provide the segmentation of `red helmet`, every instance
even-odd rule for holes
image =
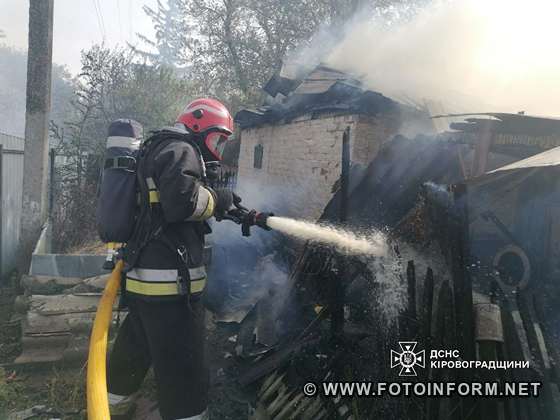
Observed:
[[[227,108],[220,102],[214,99],[208,98],[201,98],[193,101],[188,104],[183,112],[177,117],[177,123],[183,124],[191,131],[195,133],[200,133],[205,147],[212,157],[221,160],[224,147],[226,142],[233,133],[233,120]]]

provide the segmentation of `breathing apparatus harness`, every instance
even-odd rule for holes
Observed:
[[[206,164],[196,138],[201,134],[170,127],[156,132],[141,145],[137,162],[136,173],[136,178],[139,195],[138,211],[133,232],[130,239],[122,250],[122,254],[125,264],[123,269],[122,286],[126,289],[126,275],[137,263],[140,253],[147,244],[154,239],[161,240],[164,245],[177,255],[179,266],[177,283],[179,295],[188,297],[190,293],[190,281],[188,267],[188,255],[186,246],[174,235],[170,232],[166,232],[167,223],[164,218],[159,205],[153,205],[150,201],[150,189],[146,176],[146,164],[148,157],[165,147],[170,141],[184,141],[190,144],[197,153],[202,169],[202,183],[208,188],[210,183],[206,173]],[[243,236],[250,236],[250,227],[256,225],[266,230],[270,230],[265,221],[273,213],[259,213],[254,210],[249,210],[241,205],[241,198],[232,192],[231,209],[224,213],[215,215],[216,221],[229,220],[241,225]],[[126,305],[123,292],[121,296],[121,308]]]

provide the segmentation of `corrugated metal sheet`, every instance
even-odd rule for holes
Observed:
[[[550,166],[555,166],[560,165],[560,147],[557,147],[550,150],[544,152],[519,161],[513,163],[496,169],[488,173],[494,173],[498,172],[532,168]]]
[[[310,72],[301,82],[276,76],[265,87],[269,93],[277,93],[288,94],[283,98],[278,98],[272,103],[268,102],[256,110],[245,109],[238,112],[235,117],[235,122],[243,129],[258,127],[266,124],[287,123],[295,118],[309,113],[315,118],[322,114],[349,115],[353,114],[366,115],[390,114],[407,115],[417,115],[419,120],[423,117],[418,109],[399,103],[379,93],[368,90],[359,81],[344,73],[321,65]]]
[[[0,261],[0,270],[2,275],[9,273],[15,266],[17,249],[19,241],[19,234],[22,209],[23,165],[23,161],[24,139],[17,137],[0,133],[0,142],[2,153],[0,157],[1,167],[1,213],[0,242],[1,246]]]
[[[482,175],[463,182],[467,185],[478,188],[484,185],[495,184],[510,185],[519,185],[526,179],[532,176],[538,171],[547,168],[555,170],[560,166],[560,146],[546,151],[498,168]],[[553,173],[551,176],[555,176]]]
[[[550,136],[557,137],[560,133],[560,119],[554,118],[527,115],[523,114],[499,113],[486,113],[481,113],[454,114],[440,115],[436,115],[431,118],[444,118],[467,117],[464,122],[451,124],[450,128],[456,130],[468,132],[479,132],[491,129],[495,133],[521,135],[526,135],[536,137],[545,137]],[[482,116],[486,118],[478,118]]]
[[[294,94],[303,95],[315,94],[319,94],[327,92],[337,81],[335,80],[323,80],[320,79],[316,80],[306,80],[303,82],[295,89]]]

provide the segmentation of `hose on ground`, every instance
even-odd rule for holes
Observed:
[[[110,418],[107,388],[106,367],[108,334],[112,319],[113,305],[120,287],[121,273],[123,266],[123,261],[119,260],[112,272],[106,285],[98,306],[94,322],[90,339],[87,369],[87,408],[88,420],[109,420]]]

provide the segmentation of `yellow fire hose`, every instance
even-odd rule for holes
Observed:
[[[120,286],[121,274],[123,263],[120,259],[116,265],[110,276],[98,306],[94,322],[90,340],[87,371],[87,406],[88,420],[110,420],[109,407],[107,389],[106,367],[108,334],[109,329],[112,319],[112,310],[114,302]]]

